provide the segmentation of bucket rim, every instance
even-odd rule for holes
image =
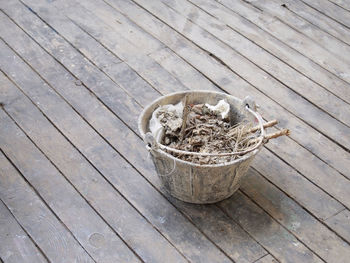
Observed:
[[[152,151],[156,152],[161,155],[164,155],[176,162],[178,162],[195,167],[201,167],[199,168],[207,167],[209,168],[225,166],[239,163],[244,161],[256,155],[262,148],[263,144],[261,144],[258,148],[246,154],[242,157],[229,162],[227,162],[216,164],[199,164],[179,159],[161,149],[152,150],[147,144],[146,147],[152,154]],[[185,95],[191,93],[205,93],[225,95],[225,96],[230,97],[242,103],[243,100],[232,95],[223,92],[204,90],[188,90],[186,91],[182,91],[174,92],[161,96],[153,101],[147,105],[145,107],[139,116],[138,121],[138,129],[143,140],[145,139],[145,132],[143,131],[142,122],[143,118],[147,111],[156,104],[164,99],[164,97],[168,97],[176,95]]]

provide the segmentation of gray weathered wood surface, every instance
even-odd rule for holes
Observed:
[[[350,255],[350,4],[341,0],[273,0],[269,1],[247,0],[55,0],[0,0],[0,262],[243,262],[247,263],[298,262],[348,262]],[[264,118],[281,120],[274,130],[289,127],[292,136],[271,141],[256,157],[239,191],[230,198],[214,205],[198,205],[186,204],[167,195],[161,185],[137,129],[137,119],[144,106],[160,96],[174,91],[202,89],[225,92],[241,98],[250,95],[254,97]]]

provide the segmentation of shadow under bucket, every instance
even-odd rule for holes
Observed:
[[[186,202],[201,204],[214,203],[220,201],[229,197],[239,188],[241,179],[246,173],[254,157],[260,150],[263,144],[261,143],[259,147],[235,160],[223,164],[203,165],[197,164],[181,160],[175,157],[159,148],[152,148],[146,145],[151,154],[152,159],[162,183],[167,191],[176,198]],[[174,93],[161,97],[153,102],[144,109],[140,116],[138,125],[140,133],[144,140],[149,129],[149,123],[153,113],[160,105],[177,104],[188,94],[188,103],[195,104],[207,103],[215,106],[220,100],[225,99],[230,105],[230,118],[236,123],[243,121],[245,119],[252,121],[256,121],[256,115],[259,116],[258,121],[262,128],[262,118],[257,113],[251,114],[252,111],[248,111],[246,106],[255,111],[255,104],[248,98],[241,100],[228,94],[205,91],[188,91]]]

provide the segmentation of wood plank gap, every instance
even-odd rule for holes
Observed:
[[[308,97],[304,95],[296,89],[291,87],[290,84],[286,83],[289,80],[283,80],[270,72],[273,69],[266,69],[261,65],[258,64],[246,55],[234,48],[234,46],[225,39],[215,34],[210,30],[206,29],[201,23],[202,22],[197,22],[186,15],[173,5],[178,5],[174,2],[169,3],[163,0],[163,4],[172,10],[185,19],[192,22],[195,25],[212,36],[216,41],[220,42],[233,50],[246,59],[252,63],[257,67],[274,79],[278,81],[280,84],[299,96],[317,109],[335,119],[340,123],[346,126],[346,127],[350,127],[350,124],[338,114],[333,112],[333,107],[326,109],[329,105],[327,104],[323,106],[318,104],[312,100],[312,96]],[[282,66],[286,66],[287,70],[289,65],[282,60],[277,57],[270,52],[258,45],[249,39],[238,33],[240,37],[257,47],[267,55],[272,57],[272,61],[275,58],[277,61],[282,62]],[[310,81],[315,84],[328,96],[333,93],[329,94],[327,90],[323,87],[314,81],[307,77],[302,74],[300,74],[306,78],[302,79],[304,84],[306,85],[305,81]],[[339,99],[338,103],[344,103],[343,107],[349,107],[349,103],[348,103],[336,96],[332,99]],[[186,3],[179,1],[180,9]],[[221,59],[217,58],[221,63],[225,63]],[[220,23],[215,17],[214,19]],[[233,33],[237,33],[234,29]],[[202,13],[207,14],[206,11]],[[323,100],[320,100],[322,104]],[[299,77],[297,73],[297,77]],[[202,11],[201,9],[198,10]],[[290,68],[294,69],[293,67]]]
[[[315,55],[313,56],[308,56],[307,49],[303,48],[292,47],[304,56],[320,66],[320,67],[336,76],[340,79],[350,85],[350,80],[349,76],[343,74],[346,74],[346,72],[341,70],[347,68],[348,64],[342,61],[336,60],[333,59],[334,56],[328,56],[328,60],[331,59],[333,60],[332,66],[324,61],[319,59],[319,57]],[[257,26],[261,27],[258,22],[250,19],[241,14],[236,11],[234,7],[230,6],[226,0],[215,1],[220,4],[226,8],[246,19]],[[244,2],[237,2],[238,0],[231,4],[235,5],[238,4],[243,6],[251,11],[255,11],[253,7],[249,5]],[[278,39],[286,44],[286,45],[290,46],[292,45],[277,37],[281,35],[273,35]],[[267,29],[271,35],[276,29],[272,30]],[[318,45],[315,47],[321,48],[324,53],[325,49]],[[337,63],[342,62],[342,66],[335,66],[335,64],[339,64]],[[279,21],[275,18],[271,17],[270,20]],[[264,13],[259,13],[260,16],[264,15]],[[265,25],[263,27],[265,28],[267,22],[264,22]],[[338,70],[334,70],[335,67]],[[325,53],[329,53],[328,51]]]
[[[145,262],[134,250],[119,234],[105,219],[95,208],[91,203],[91,202],[84,197],[73,183],[66,176],[61,170],[42,150],[32,139],[28,134],[10,114],[6,110],[3,106],[3,110],[7,115],[26,136],[29,141],[38,149],[57,170],[66,180],[86,202],[92,209],[102,220],[122,241],[133,253],[141,262]],[[33,101],[29,98],[19,86],[3,72],[1,71],[9,80],[14,85],[22,92],[24,96],[25,96],[35,105]],[[71,143],[63,134],[39,108],[38,109],[43,115],[55,128],[60,133]],[[19,173],[20,172],[18,169],[6,155],[7,154],[3,153],[6,157],[16,169]],[[34,190],[40,197],[39,192],[24,178],[27,182]],[[124,199],[132,206],[127,199],[123,196]],[[114,186],[113,188],[120,194],[120,193]],[[81,154],[81,153],[77,148],[76,150]],[[72,144],[75,149],[76,147]],[[67,230],[69,228],[66,226]],[[74,236],[73,233],[70,234]],[[99,172],[103,177],[103,175]]]
[[[300,72],[305,72],[305,75],[309,75],[312,79],[324,87],[330,92],[342,98],[343,97],[348,102],[350,102],[350,94],[344,97],[346,82],[341,79],[334,74],[326,70],[292,47],[289,46],[264,29],[253,23],[244,16],[240,15],[237,11],[232,11],[221,4],[213,1],[199,0],[189,0],[192,4],[196,3],[199,7],[224,23],[230,28],[235,30],[248,38],[255,43],[270,50],[278,57],[281,57],[296,69],[297,67]]]
[[[265,256],[254,262],[252,263],[276,263],[281,262],[271,256],[271,254],[269,254]]]
[[[329,88],[323,84],[313,78],[312,78],[305,73],[301,70],[296,67],[291,63],[284,60],[277,55],[273,52],[268,49],[263,45],[258,43],[257,41],[253,40],[246,36],[247,35],[238,30],[234,28],[231,24],[227,23],[226,22],[226,26],[251,42],[263,49],[267,52],[269,53],[277,59],[286,64],[302,75],[323,88],[335,96],[339,99],[346,103],[350,104],[350,100],[345,100],[342,96],[335,93]],[[311,60],[306,57],[296,50],[281,41],[272,35],[268,32],[254,24],[254,26],[258,28],[260,30],[267,34],[267,35],[288,48],[293,50],[301,55],[306,59]],[[196,7],[215,19],[217,19],[221,22],[220,17],[215,16],[199,5],[192,0],[186,0]],[[341,81],[337,76],[332,73],[328,71],[328,72]],[[221,21],[225,23],[225,20],[224,19]],[[245,20],[252,24],[249,20]],[[242,17],[240,18],[244,19],[246,18]],[[320,65],[316,64],[314,64],[318,66]],[[325,70],[324,68],[321,69]]]
[[[164,234],[160,232],[158,228],[153,225],[128,199],[107,179],[99,170],[66,136],[51,120],[19,86],[4,72],[0,69],[1,72],[20,90],[43,115],[53,126],[83,157],[108,183],[112,187],[117,191],[120,196],[144,218],[164,239],[168,241],[171,246],[180,254],[185,258],[186,258],[183,254]],[[78,190],[61,171],[46,155],[29,136],[8,113],[4,110],[7,115],[11,118],[27,137],[38,149],[50,162],[65,178],[79,194],[91,207],[103,220],[120,238],[125,244],[135,255],[139,259],[143,262],[144,261],[135,251],[130,245],[125,242],[122,238],[108,222],[104,218],[92,205]],[[21,58],[35,73],[39,75],[41,79],[45,81],[50,88],[64,101],[94,130],[104,141],[122,157],[133,167],[133,164],[131,163],[112,145],[86,120],[84,116],[83,116],[49,83],[29,64],[21,57]],[[10,47],[12,51],[18,55],[15,50]],[[131,131],[133,130],[129,127],[128,127]],[[95,94],[93,95],[98,99]],[[135,133],[138,137],[140,136]]]
[[[309,149],[308,151],[310,151]],[[191,64],[190,63],[190,65],[191,65]],[[219,86],[219,88],[220,88],[220,87]],[[334,168],[334,167],[333,166],[333,168]]]
[[[306,31],[307,27],[303,28],[304,25],[293,24],[294,21],[291,21],[287,18],[293,18],[294,13],[288,13],[289,11],[286,4],[280,6],[280,4],[276,2],[277,0],[270,1],[268,3],[276,6],[267,7],[265,10],[264,7],[266,2],[257,2],[254,0],[245,1],[246,3],[253,6],[257,6],[260,5],[266,15],[267,14],[276,19],[285,25],[291,28],[302,35],[307,38],[316,45],[318,45],[324,48],[335,56],[340,60],[349,63],[350,59],[341,55],[349,53],[349,45],[340,41],[341,43],[338,42],[338,39],[334,39],[332,35],[325,31],[318,28],[319,27],[313,28],[311,23],[311,33],[304,32],[303,29]],[[287,11],[286,14],[273,13],[277,10]],[[296,18],[300,20],[305,22],[305,19],[300,19],[298,15]],[[310,26],[309,22],[305,23]],[[317,31],[317,35],[313,35],[316,33]],[[318,35],[321,34],[321,36]]]
[[[18,27],[30,38],[38,45],[48,54],[53,57],[53,59],[69,72],[78,80],[80,79],[74,74],[63,64],[57,59],[50,54],[45,48],[30,35],[15,21],[2,10],[0,10],[1,11]],[[125,120],[121,118],[111,109],[109,105],[108,105],[104,102],[96,95],[94,91],[89,88],[86,84],[82,83],[83,86],[92,94],[107,108],[122,122],[126,125],[129,126],[129,125]],[[0,39],[15,53],[25,61],[9,44],[0,36]],[[38,72],[31,65],[27,63],[28,66],[34,71],[42,78]],[[133,128],[129,128],[138,136],[138,131]],[[119,87],[118,83],[116,85]],[[140,107],[139,103],[137,103]]]
[[[48,23],[36,12],[25,3],[21,0],[17,0],[20,2],[37,17],[47,26],[66,41],[72,47],[80,54],[100,71],[106,76],[116,85],[122,89],[123,89],[123,91],[131,97],[133,97],[132,96],[127,89],[124,88],[117,83],[116,83],[114,79],[112,78],[107,74],[100,68],[96,65],[94,61],[87,57],[77,48],[69,41],[62,35],[56,30]],[[119,64],[120,63],[124,62],[121,58],[116,55],[115,53],[111,52],[114,56],[120,60]],[[141,106],[140,101],[139,103],[136,99],[135,102]],[[14,23],[15,21],[13,20],[3,11]],[[16,25],[18,26],[24,31],[17,23]],[[109,51],[111,50],[106,49]]]
[[[91,34],[84,28],[78,23],[69,17],[67,17],[68,19],[82,31],[87,35],[93,39],[100,44],[103,48],[107,50],[116,56],[117,56],[114,51],[109,48],[94,36]],[[161,95],[161,92],[151,83],[141,75],[138,71],[134,70],[138,76],[139,76],[146,82],[160,95]],[[132,67],[128,62],[128,60],[123,61],[132,68]],[[153,53],[159,51],[157,50],[152,52],[150,53]],[[139,105],[143,108],[142,104]],[[158,62],[157,64],[160,66],[161,66]],[[168,73],[172,75],[170,72]],[[133,97],[135,97],[134,95]]]
[[[155,190],[160,191],[158,189]],[[104,140],[106,139],[104,138],[103,138]],[[124,157],[123,156],[123,158],[124,158]],[[175,207],[175,209],[176,209],[176,208]]]
[[[334,231],[342,235],[344,235],[344,238],[350,242],[350,210],[345,209],[336,215],[328,219],[327,220],[327,224],[331,225],[334,229]]]
[[[344,2],[337,0],[327,0],[334,4],[343,9],[346,11],[350,12],[350,7],[349,3]],[[344,5],[349,5],[347,6],[342,6]]]
[[[348,152],[350,152],[350,147],[349,149],[345,146],[339,142],[337,142],[333,137],[332,139],[329,135],[325,135],[327,138],[334,142],[340,147]],[[236,76],[237,75],[242,78],[251,85],[257,89],[265,95],[270,98],[270,97],[260,90],[258,88],[238,74],[230,68],[228,69],[233,72]],[[318,128],[314,125],[308,123],[309,125],[319,132],[323,134],[325,133],[323,132],[321,132],[319,128]],[[159,18],[155,15],[153,15],[163,22],[165,24],[172,28],[172,26],[168,25],[165,21]],[[147,11],[149,10],[147,10],[133,0],[132,0],[135,4],[139,6],[143,9]],[[174,30],[185,38],[187,39],[187,37],[173,28]],[[208,53],[212,53],[210,51],[203,49],[205,48],[200,47],[201,49]],[[302,120],[300,116],[296,116],[297,115],[293,114],[294,115],[301,120],[304,121],[306,120]],[[285,109],[290,112],[289,110],[282,106]],[[349,127],[345,126],[346,129],[349,129],[347,128]],[[227,67],[229,67],[228,64]],[[190,40],[189,38],[188,40]],[[199,47],[198,45],[197,46]]]
[[[328,225],[326,221],[330,218],[340,213],[345,210],[347,209],[345,208],[338,211],[333,215],[326,219],[322,219],[322,220],[304,205],[296,200],[295,198],[282,189],[272,181],[255,168],[251,167],[252,171],[253,170],[263,178],[269,183],[285,194],[288,198],[292,200],[296,203],[309,214],[317,220],[317,221],[328,229],[345,242],[350,245],[350,242],[347,240],[341,235],[335,231],[332,227]],[[262,209],[268,213],[269,213],[265,208],[261,207]],[[249,196],[248,192],[245,194]],[[242,193],[243,192],[245,191],[241,189]],[[274,216],[270,214],[271,218],[272,217]]]
[[[82,250],[86,253],[91,261],[96,262],[94,258],[91,255],[83,246],[72,232],[66,225],[52,209],[46,201],[42,196],[37,190],[27,179],[13,162],[1,148],[0,150],[1,152],[7,160],[20,176],[26,183],[35,194],[38,198],[45,206],[48,209],[67,231],[70,235],[77,243]],[[6,115],[8,114],[4,111]]]
[[[245,200],[239,200],[240,203],[245,203],[242,205],[246,205],[246,200],[248,200],[256,207],[243,207],[243,209],[252,209],[251,211],[255,212],[257,209],[261,211],[266,216],[268,220],[274,223],[278,226],[288,234],[296,240],[299,244],[303,245],[305,244],[296,238],[293,233],[291,233],[286,229],[278,222],[262,209],[257,205],[247,196],[239,189],[234,195],[229,198],[222,201],[216,204],[220,210],[244,229],[249,228],[245,231],[249,232],[250,226],[245,227],[237,220],[230,214],[225,206],[225,204],[232,202],[232,203],[236,201],[235,199],[247,199]],[[294,259],[289,259],[290,255],[276,255],[273,250],[273,245],[271,244],[264,245],[265,250],[276,258],[280,261],[285,262],[299,262]],[[314,254],[314,252],[305,246],[306,249],[316,256],[316,258],[309,258],[308,260],[319,262],[324,262],[318,255]],[[266,241],[262,240],[257,242],[262,245]],[[282,248],[275,248],[280,251],[287,252]],[[290,239],[290,237],[286,237],[284,234],[282,238],[286,238]],[[275,229],[271,231],[277,231]],[[249,233],[249,234],[253,236],[253,234]]]
[[[326,262],[323,258],[306,244],[305,243],[301,238],[296,235],[286,227],[275,219],[271,214],[262,207],[253,199],[243,191],[241,189],[237,190],[252,202],[258,207],[266,213],[272,220],[278,224],[285,230],[290,234],[293,236],[301,243],[307,248],[315,254],[318,258],[324,262]]]
[[[295,12],[295,11],[289,8],[288,4],[284,4],[283,7],[284,8],[286,9],[295,16],[299,18],[301,20],[305,21],[305,22],[310,24],[315,27],[319,30],[331,36],[344,44],[348,46],[350,46],[350,43],[347,42],[337,36],[336,36],[330,32],[329,32],[323,28],[309,20]]]
[[[149,223],[150,223],[157,232],[173,246],[176,251],[188,260],[186,256],[155,226],[120,192],[98,169],[65,135],[59,129],[46,115],[41,109],[36,106],[35,102],[31,100],[25,92],[15,83],[10,79],[11,82],[18,87],[21,91],[39,110],[44,116],[67,140],[71,144],[98,172],[129,204]],[[106,139],[104,138],[102,134],[98,131],[67,101],[47,82],[46,83],[69,105],[95,132],[113,149],[132,167],[142,176],[144,177],[149,184],[153,186],[154,189],[164,196],[164,194],[157,188],[147,178],[143,176],[142,172],[137,169],[125,156]],[[170,202],[170,204],[192,223],[193,226],[195,227],[209,240],[224,254],[229,258],[231,258],[225,251],[214,242],[200,229],[195,225],[193,221],[188,218],[181,210]],[[61,174],[65,177],[61,171],[57,167],[41,150],[22,129],[8,113],[4,110],[6,113],[16,124],[34,145],[45,155]],[[138,254],[124,241],[124,242],[135,254],[143,263],[143,261]],[[105,222],[107,224],[113,229],[97,211],[91,206],[101,217]],[[72,185],[83,198],[85,199],[73,184]],[[141,140],[143,139],[140,136],[136,134]],[[90,204],[88,200],[85,201]],[[128,129],[132,130],[129,126]],[[66,178],[69,183],[70,181]],[[0,69],[1,73],[3,71]],[[117,232],[115,233],[119,236]],[[40,77],[40,75],[36,72]]]
[[[4,209],[7,209],[1,214],[0,212],[0,217],[5,215],[5,213],[9,214],[12,218],[14,222],[16,222],[18,226],[18,230],[23,232],[25,235],[25,237],[21,236],[21,238],[28,238],[28,242],[33,245],[33,247],[37,249],[39,253],[35,251],[30,251],[33,253],[37,253],[35,254],[27,254],[26,256],[27,260],[29,258],[33,261],[37,262],[35,263],[47,261],[45,262],[50,262],[49,260],[43,251],[33,239],[23,226],[20,223],[12,212],[7,206],[1,198],[0,199],[0,211],[2,205]],[[4,153],[0,147],[0,152],[4,155],[7,160],[9,161],[5,154]],[[6,228],[10,231],[14,230],[11,226],[11,228]],[[0,254],[0,262],[2,262],[1,257],[5,257],[4,256]],[[16,236],[17,235],[21,233],[16,232]],[[17,263],[14,260],[13,263]],[[5,246],[4,244],[3,242],[3,246]],[[9,256],[12,257],[12,256],[13,255]]]
[[[268,150],[275,156],[284,163],[291,167],[292,169],[296,171],[300,174],[302,175],[305,174],[296,167],[291,164],[286,160],[279,156],[275,150],[271,149],[268,147],[265,148]],[[316,186],[336,200],[343,204],[345,206],[350,209],[350,205],[348,204],[344,204],[344,201],[338,200],[340,199],[336,197],[331,194],[311,180],[308,177],[304,176],[303,177],[308,181]],[[339,173],[344,180],[345,178],[346,182],[344,183],[349,183],[350,181],[350,179],[342,174],[340,173]],[[327,163],[324,164],[328,165]],[[322,159],[321,161],[323,162]]]
[[[299,0],[301,1],[305,4],[311,8],[333,20],[343,26],[348,29],[350,29],[350,26],[345,24],[343,21],[340,21],[336,19],[332,16],[326,13],[319,9],[319,7],[316,7],[311,4],[307,1],[303,0]]]

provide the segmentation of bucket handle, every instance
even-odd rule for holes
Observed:
[[[252,147],[243,151],[234,152],[226,153],[207,153],[191,152],[175,149],[164,145],[156,141],[156,140],[150,132],[146,133],[144,140],[150,150],[154,150],[160,149],[164,151],[165,150],[184,155],[203,156],[233,156],[245,154],[253,151],[259,148],[263,144],[265,136],[265,131],[263,125],[263,120],[260,114],[256,110],[256,105],[254,101],[248,96],[243,100],[242,105],[245,109],[257,119],[259,123],[259,127],[261,132],[258,138],[258,143]]]

